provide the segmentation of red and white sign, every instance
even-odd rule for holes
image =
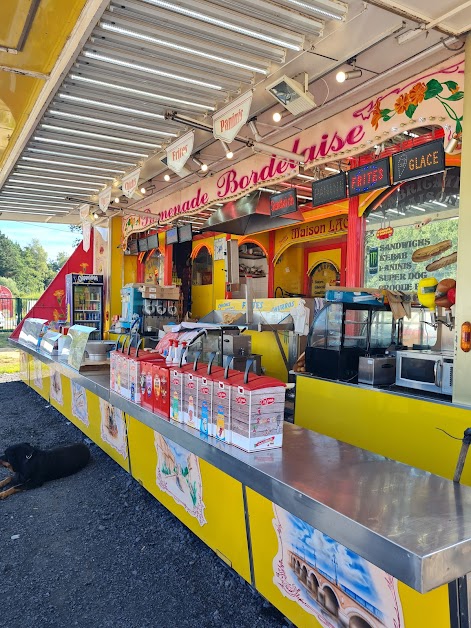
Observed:
[[[177,173],[181,172],[183,169],[192,152],[194,143],[194,131],[189,131],[166,148],[167,160],[167,166],[173,171]]]
[[[387,227],[381,228],[377,230],[376,235],[377,239],[382,240],[390,238],[394,234],[394,230],[393,227],[389,226]]]
[[[98,194],[98,201],[100,209],[104,212],[106,212],[110,203],[111,199],[111,192],[112,190],[110,186],[106,188],[103,191]]]
[[[243,94],[231,103],[213,115],[213,133],[215,138],[229,143],[233,141],[241,128],[246,124],[249,115],[254,91],[250,90]]]
[[[121,187],[124,194],[127,198],[132,198],[137,187],[139,180],[140,173],[141,169],[138,168],[131,173],[123,177]]]

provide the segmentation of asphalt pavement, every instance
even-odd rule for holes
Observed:
[[[92,462],[76,475],[49,483],[40,488],[14,495],[0,502],[0,573],[2,592],[0,625],[11,628],[25,626],[62,628],[72,626],[87,628],[163,628],[198,627],[277,628],[289,625],[287,620],[226,565],[174,516],[93,443],[89,443],[92,454]],[[26,441],[43,448],[84,441],[84,435],[30,388],[11,376],[0,379],[0,450],[11,444]],[[6,470],[0,468],[0,479],[6,476]]]

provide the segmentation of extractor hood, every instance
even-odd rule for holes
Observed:
[[[270,217],[270,195],[257,190],[236,201],[227,203],[212,215],[202,227],[202,231],[213,231],[236,235],[247,235],[299,223],[304,221],[302,211],[298,211],[278,217]]]

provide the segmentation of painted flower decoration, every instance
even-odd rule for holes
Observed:
[[[62,305],[62,301],[65,293],[64,290],[56,290],[53,294],[56,298],[59,305],[60,306]]]
[[[401,114],[405,112],[408,108],[410,103],[410,99],[409,94],[404,94],[400,96],[399,96],[396,101],[394,105],[394,110],[395,108],[396,113]]]
[[[389,121],[393,116],[405,114],[409,119],[412,119],[417,109],[423,101],[435,98],[442,104],[447,114],[455,123],[455,134],[459,135],[462,131],[462,124],[463,116],[458,116],[450,103],[460,100],[464,97],[464,93],[455,81],[446,81],[442,83],[435,79],[431,79],[426,83],[422,82],[418,82],[406,93],[399,95],[394,104],[394,109],[384,108],[380,108],[380,99],[377,100],[372,110],[370,122],[373,127],[377,130],[380,121]]]
[[[380,107],[380,100],[378,99],[375,104],[373,108],[372,113],[371,123],[374,128],[377,129],[379,121],[382,117],[382,115]]]
[[[413,86],[409,93],[410,104],[417,106],[424,100],[427,87],[424,82],[420,82]]]

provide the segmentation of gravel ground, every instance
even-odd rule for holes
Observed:
[[[67,627],[74,626],[92,628],[166,628],[195,627],[280,628],[288,623],[275,608],[266,602],[167,510],[96,446],[91,443],[92,462],[78,474],[11,497],[0,503],[0,576],[2,584],[1,626]],[[27,441],[42,448],[83,440],[82,433],[22,382],[5,380],[0,386],[0,450],[13,443]],[[4,469],[0,469],[0,479],[5,476]]]

